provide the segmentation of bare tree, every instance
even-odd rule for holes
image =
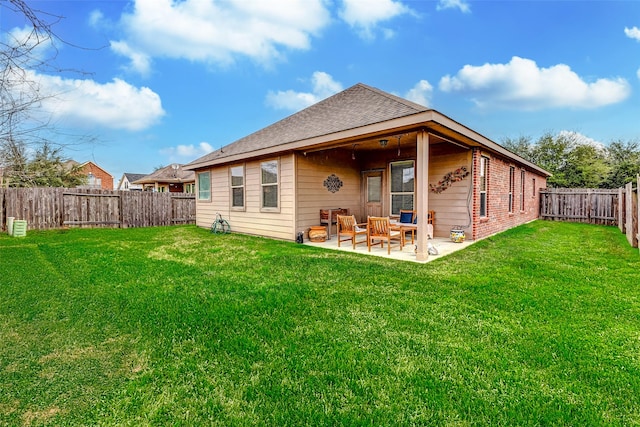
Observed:
[[[56,95],[44,93],[35,78],[37,72],[57,73],[63,71],[55,66],[55,59],[57,55],[56,42],[68,44],[57,36],[52,27],[63,17],[32,8],[25,0],[0,0],[0,13],[13,14],[24,19],[25,25],[22,31],[4,33],[0,35],[0,176],[7,186],[15,175],[14,185],[21,185],[34,180],[23,175],[33,168],[28,167],[38,153],[56,153],[53,159],[61,159],[60,155],[63,144],[51,140],[50,136],[55,133],[55,128],[46,116],[37,113],[43,101]]]
[[[41,18],[39,13],[30,7],[22,0],[0,0],[0,6],[5,12],[9,11],[24,16],[27,23],[28,32],[20,32],[19,34],[7,33],[4,40],[0,40],[0,101],[0,139],[16,141],[22,139],[23,134],[30,131],[22,126],[26,118],[29,118],[31,110],[40,104],[43,99],[38,83],[30,77],[30,70],[40,70],[47,67],[53,58],[40,58],[40,53],[44,44],[50,44],[55,36],[50,23]]]

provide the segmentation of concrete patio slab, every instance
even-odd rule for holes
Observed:
[[[323,242],[312,242],[306,239],[304,243],[310,246],[322,247],[328,249],[381,257],[411,262],[424,263],[439,259],[449,254],[465,248],[475,242],[467,240],[460,243],[453,243],[450,238],[436,237],[428,241],[438,249],[438,255],[429,255],[427,261],[416,261],[415,246],[410,243],[406,244],[401,252],[397,245],[391,247],[391,255],[387,254],[387,247],[381,248],[379,245],[371,248],[371,252],[369,252],[366,243],[357,244],[355,251],[350,241],[342,242],[339,248],[337,236],[333,235],[330,240]]]

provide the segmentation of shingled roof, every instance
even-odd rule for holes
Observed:
[[[124,172],[126,173],[122,174],[125,176],[130,183],[132,183],[137,180],[138,180],[143,178],[148,175],[145,174],[129,173]]]
[[[151,184],[156,182],[171,183],[176,183],[195,182],[195,172],[190,170],[184,170],[182,165],[177,164],[175,169],[173,164],[160,169],[135,181],[132,183],[139,184]]]
[[[359,83],[273,124],[202,157],[186,165],[187,168],[232,156],[243,154],[266,148],[270,148],[294,142],[369,125],[428,111],[426,107],[366,85]]]

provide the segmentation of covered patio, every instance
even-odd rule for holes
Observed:
[[[405,249],[406,254],[399,254],[399,259],[405,258],[421,262],[432,258],[428,253],[426,219],[431,212],[435,213],[433,228],[435,242],[443,247],[443,253],[449,253],[461,244],[449,245],[449,231],[454,228],[464,230],[468,240],[474,240],[472,225],[473,181],[469,175],[477,152],[449,138],[436,135],[423,129],[415,130],[404,129],[391,132],[387,129],[368,137],[359,137],[358,142],[348,141],[304,151],[297,158],[297,173],[300,184],[296,197],[300,207],[298,214],[301,226],[327,225],[321,218],[322,213],[338,208],[356,216],[357,222],[366,222],[368,217],[397,217],[401,210],[413,210],[417,217],[415,234],[418,239],[411,249]],[[321,189],[306,183],[323,183]],[[331,228],[335,233],[335,218]]]

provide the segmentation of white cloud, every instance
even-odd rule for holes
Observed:
[[[259,1],[231,0],[223,2],[212,0],[136,0],[132,12],[121,15],[121,23],[125,36],[122,40],[112,41],[111,45],[116,52],[132,59],[132,68],[145,70],[149,63],[150,58],[161,57],[227,65],[232,63],[239,57],[246,57],[267,64],[280,57],[285,49],[309,49],[310,37],[316,34],[330,22],[330,16],[323,0],[279,0]],[[146,57],[146,61],[139,60]]]
[[[343,90],[342,84],[333,80],[332,76],[324,72],[317,71],[312,74],[311,80],[313,87],[312,92],[296,92],[292,90],[280,91],[275,92],[271,91],[267,94],[266,104],[274,108],[294,111],[298,111],[318,102],[334,94]]]
[[[563,130],[558,133],[558,136],[574,142],[579,145],[587,145],[592,146],[599,150],[605,150],[605,145],[601,142],[575,131]]]
[[[20,61],[22,67],[27,67],[35,65],[40,65],[40,63],[46,61],[53,53],[54,55],[52,40],[46,33],[34,31],[33,27],[26,26],[21,28],[16,27],[5,33],[0,33],[0,41],[11,47],[17,47],[21,46],[30,51],[28,57],[14,57],[13,59]],[[28,62],[22,62],[26,60]]]
[[[403,14],[412,12],[409,8],[398,1],[390,0],[343,0],[343,6],[339,13],[340,17],[358,32],[361,37],[365,39],[374,39],[373,29],[381,22],[386,21]],[[385,38],[389,38],[393,36],[393,32],[388,29],[383,29],[383,34]]]
[[[103,24],[105,22],[105,18],[103,13],[99,10],[95,10],[90,13],[88,20],[89,25],[95,28],[100,28]]]
[[[627,28],[625,27],[624,31],[627,37],[628,37],[635,40],[640,42],[640,30],[639,28],[634,26],[633,28]],[[640,69],[637,70],[637,76],[639,80],[640,78]]]
[[[634,26],[633,28],[627,28],[625,27],[624,31],[627,37],[634,39],[637,41],[640,41],[640,30],[639,28]]]
[[[211,144],[207,142],[201,142],[196,145],[192,144],[188,145],[179,145],[175,147],[171,147],[163,149],[159,152],[169,157],[170,161],[180,161],[198,158],[207,154],[208,154],[214,150]]]
[[[150,89],[146,87],[137,88],[122,80],[116,78],[111,82],[102,84],[91,80],[69,79],[30,72],[28,79],[38,83],[43,97],[42,110],[50,115],[56,120],[81,127],[101,126],[106,128],[121,129],[136,131],[150,127],[157,122],[165,113],[162,107],[160,97]]]
[[[136,51],[130,48],[126,42],[111,41],[111,48],[114,52],[129,58],[130,62],[130,66],[125,68],[132,71],[136,71],[146,77],[151,71],[151,58],[147,55],[139,51]]]
[[[430,102],[433,92],[433,87],[428,81],[424,80],[420,80],[415,86],[406,93],[405,98],[413,102],[417,103],[426,107],[429,107]]]
[[[440,0],[436,8],[438,10],[453,9],[457,8],[464,13],[470,13],[470,5],[464,0]]]
[[[532,60],[516,57],[506,64],[485,64],[481,66],[466,65],[454,76],[447,75],[440,80],[439,88],[446,92],[458,92],[470,95],[478,106],[485,107],[489,106],[530,110],[554,107],[594,108],[619,102],[627,98],[631,92],[630,84],[623,78],[601,79],[591,82],[585,81],[566,65],[562,64],[552,66],[548,68],[541,68]]]

